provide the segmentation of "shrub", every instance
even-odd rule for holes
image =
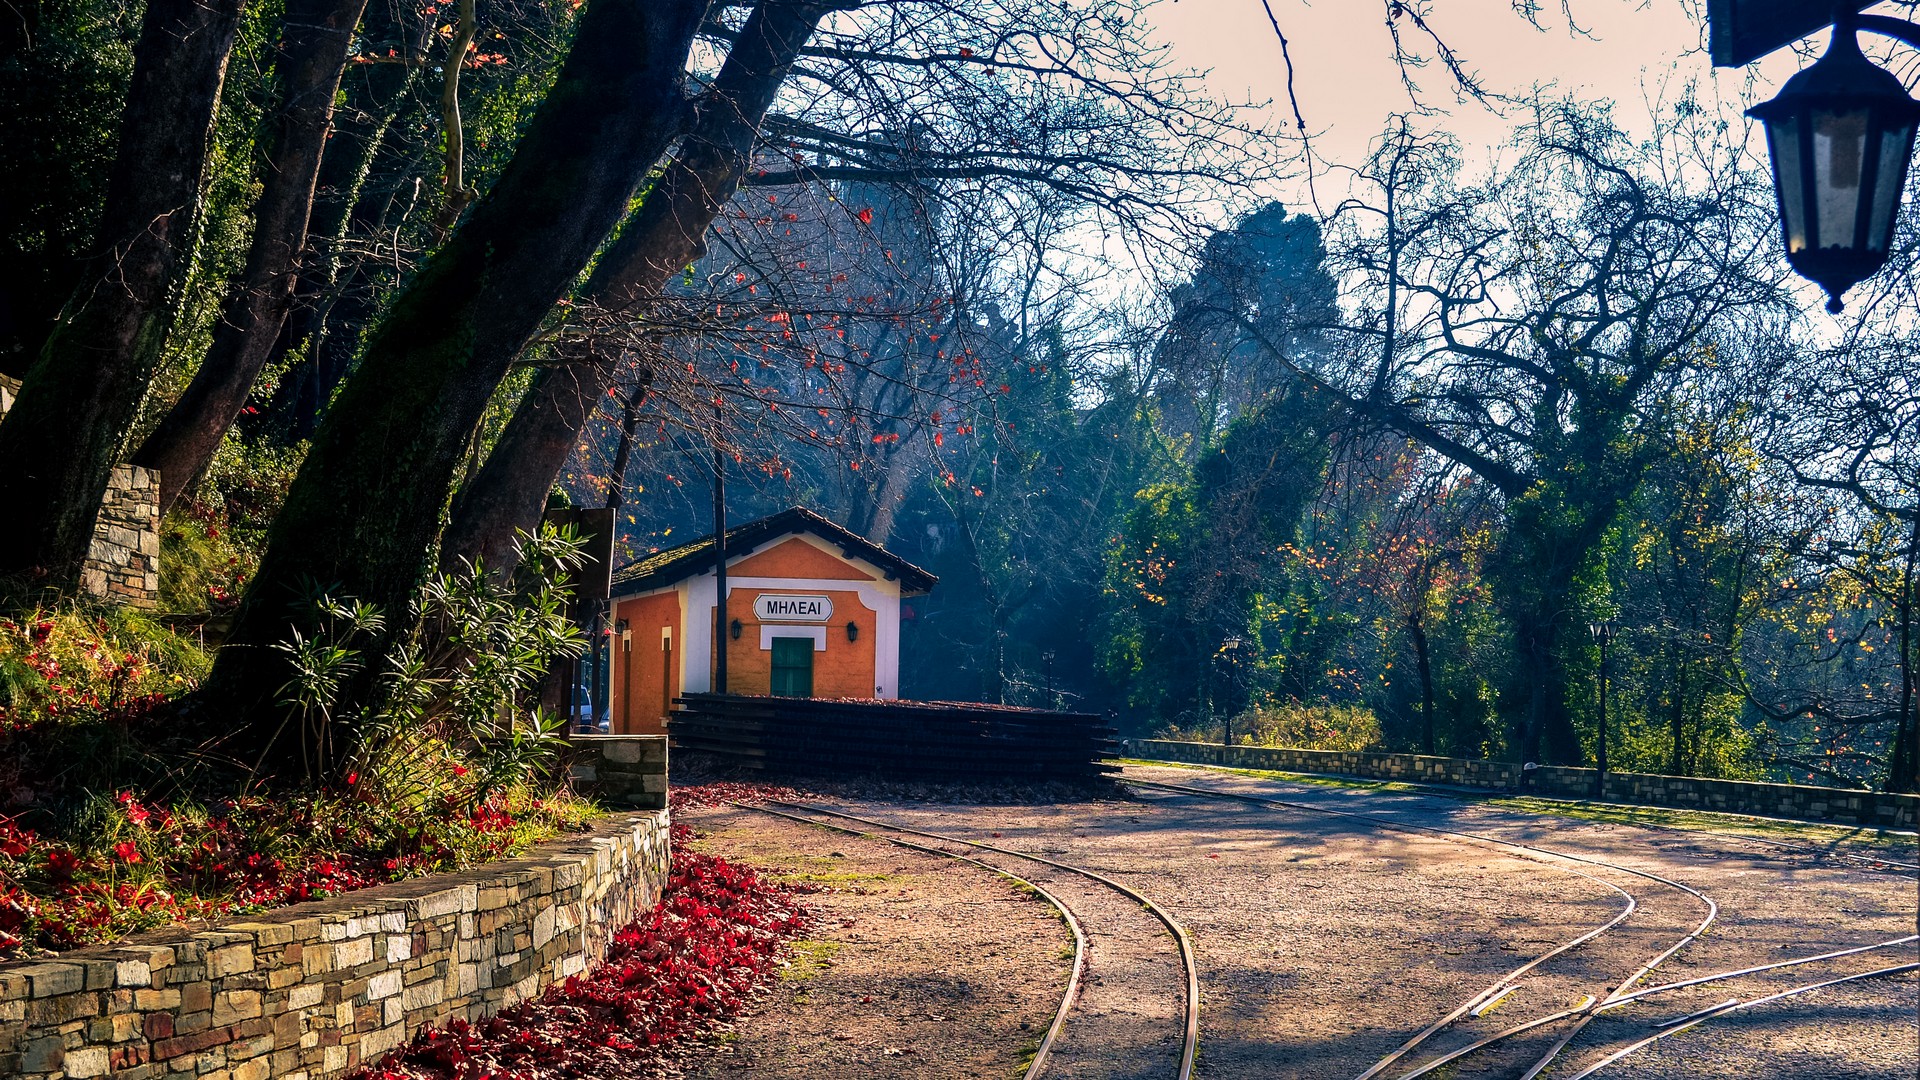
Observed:
[[[207,670],[209,659],[196,645],[138,611],[116,606],[38,609],[18,619],[0,619],[0,807],[16,810],[56,801],[85,786],[104,787],[161,783],[184,762],[159,754],[166,741],[153,715],[167,699],[192,689]]]
[[[418,596],[417,627],[380,673],[375,705],[348,719],[354,737],[334,771],[327,742],[347,683],[359,673],[384,621],[376,610],[317,595],[307,602],[305,630],[282,648],[292,669],[283,696],[311,755],[308,786],[265,795],[230,771],[208,767],[183,725],[163,718],[168,698],[192,689],[207,669],[206,653],[146,616],[123,609],[40,611],[20,622],[0,621],[0,956],[109,940],[181,919],[205,919],[310,899],[496,858],[578,825],[594,811],[551,776],[561,746],[560,723],[532,703],[550,661],[581,646],[582,635],[567,617],[567,575],[579,561],[579,545],[564,534],[525,538],[522,569],[512,582],[497,582],[475,567],[432,580]]]
[[[573,531],[544,528],[538,536],[521,535],[519,563],[512,582],[502,582],[477,565],[434,576],[418,594],[411,632],[396,645],[384,641],[386,618],[377,608],[311,591],[292,639],[274,645],[287,659],[289,673],[280,701],[289,711],[288,726],[299,741],[309,781],[327,782],[345,768],[363,788],[384,798],[422,806],[437,796],[436,772],[421,763],[450,758],[480,771],[482,792],[536,777],[555,761],[563,744],[564,718],[546,714],[537,705],[537,694],[551,663],[583,652],[586,637],[569,616],[571,573],[584,559]],[[375,644],[385,644],[383,667],[372,675],[374,693],[360,692]],[[335,746],[337,732],[348,733],[350,745]]]
[[[1242,745],[1350,752],[1377,749],[1383,744],[1378,717],[1366,706],[1281,701],[1261,704],[1234,718],[1232,727],[1234,744]],[[1218,742],[1226,736],[1224,723],[1184,729],[1171,725],[1162,737],[1174,739],[1195,739]]]
[[[1378,749],[1382,741],[1379,720],[1371,709],[1360,705],[1310,704],[1288,701],[1262,705],[1236,720],[1236,732],[1244,728],[1246,735],[1239,740],[1254,745],[1346,752]]]
[[[0,958],[107,941],[177,921],[209,919],[317,899],[419,875],[458,869],[507,855],[568,829],[581,828],[594,809],[581,799],[516,786],[474,802],[467,793],[450,792],[434,813],[420,813],[335,792],[225,798],[204,805],[186,800],[163,806],[126,793],[90,796],[65,822],[59,835],[43,835],[14,817],[0,816]]]

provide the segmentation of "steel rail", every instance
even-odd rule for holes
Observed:
[[[1072,911],[1053,893],[1032,881],[974,858],[893,837],[859,831],[762,806],[734,801],[728,805],[850,835],[878,839],[901,847],[974,865],[1033,890],[1059,912],[1068,926],[1074,939],[1074,956],[1067,986],[1053,1019],[1024,1075],[1022,1080],[1038,1080],[1047,1062],[1053,1046],[1065,1026],[1070,1009],[1079,995],[1088,947],[1085,932]]]
[[[1440,1057],[1413,1071],[1401,1074],[1396,1080],[1414,1080],[1459,1059],[1510,1037],[1575,1016],[1592,1007],[1596,1000],[1590,995],[1585,995],[1574,1007],[1528,1021],[1487,1037]]]
[[[1887,977],[1920,969],[1920,963],[1907,963],[1808,984],[1756,998],[1725,1003],[1684,1018],[1684,1022],[1668,1027],[1617,1051],[1572,1076],[1567,1080],[1582,1080],[1634,1052],[1663,1039],[1690,1029],[1704,1022],[1739,1010],[1844,983],[1872,978]]]
[[[1708,910],[1704,919],[1687,935],[1624,980],[1603,1000],[1602,1005],[1620,998],[1636,983],[1648,975],[1660,964],[1703,935],[1717,918],[1718,906],[1710,897],[1688,886],[1657,875],[1597,860],[1581,859],[1664,883],[1687,892],[1706,904]],[[1590,1009],[1581,1015],[1555,1045],[1522,1076],[1521,1080],[1533,1080],[1548,1068],[1572,1040],[1591,1023],[1597,1012]]]
[[[1623,981],[1601,1004],[1614,1000],[1659,965],[1704,934],[1718,917],[1717,904],[1699,891],[1659,875],[1592,858],[1472,833],[1396,821],[1374,813],[1345,811],[1279,799],[1208,790],[1133,778],[1122,777],[1119,782],[1214,798],[1223,798],[1343,817],[1387,827],[1473,841],[1601,867],[1661,883],[1690,894],[1708,906],[1705,918],[1689,933]],[[1504,982],[1476,997],[1377,1063],[1355,1080],[1371,1080],[1440,1029],[1445,1028],[1502,986]],[[1593,1011],[1577,1012],[1578,1022],[1552,1049],[1523,1075],[1522,1080],[1534,1080],[1592,1019]],[[1526,970],[1566,949],[1561,948],[1528,964]],[[1597,933],[1585,937],[1590,941]]]
[[[1538,1018],[1486,1037],[1410,1072],[1400,1074],[1395,1080],[1415,1080],[1455,1060],[1519,1034],[1587,1012],[1597,1015],[1652,995],[1753,974],[1842,957],[1913,942],[1920,939],[1919,934],[1884,942],[1710,975],[1646,988],[1607,1003],[1598,1003],[1590,995],[1572,1008]],[[1675,1023],[1719,1011],[1721,1005],[1667,1023]]]
[[[1183,1043],[1177,1080],[1190,1080],[1194,1066],[1198,1042],[1199,986],[1197,967],[1190,940],[1183,926],[1155,901],[1134,889],[1098,872],[1030,853],[949,835],[858,816],[816,806],[769,800],[772,804],[847,820],[870,826],[967,846],[1039,863],[1091,879],[1139,903],[1169,930],[1180,951],[1186,983]]]
[[[1920,939],[1917,934],[1868,945],[1714,974],[1642,989],[1601,1004],[1594,1009],[1594,1013],[1603,1013],[1655,994],[1747,975],[1877,950],[1914,942]]]
[[[1356,1079],[1368,1080],[1380,1074],[1431,1037],[1482,1005],[1511,991],[1528,972],[1559,955],[1586,943],[1617,926],[1637,910],[1638,900],[1611,883],[1576,870],[1561,867],[1566,871],[1613,889],[1627,899],[1625,907],[1608,922],[1538,956],[1512,971],[1411,1038]]]

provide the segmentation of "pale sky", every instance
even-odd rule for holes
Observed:
[[[1540,31],[1514,13],[1510,0],[1437,0],[1431,24],[1490,91],[1525,95],[1535,84],[1552,84],[1581,96],[1616,100],[1618,121],[1633,132],[1647,114],[1645,99],[1663,77],[1711,76],[1700,19],[1685,0],[1570,0],[1573,14],[1590,36],[1571,35],[1557,2],[1544,0]],[[1382,0],[1269,0],[1288,37],[1296,69],[1296,90],[1319,156],[1338,163],[1358,164],[1392,112],[1409,110],[1410,102],[1393,62]],[[1242,101],[1270,99],[1290,123],[1281,50],[1259,0],[1166,0],[1149,13],[1179,64],[1212,70],[1209,82],[1216,96]],[[1418,73],[1425,103],[1449,111],[1439,122],[1460,139],[1469,168],[1503,140],[1509,122],[1475,102],[1456,103],[1450,78],[1435,64]],[[1762,99],[1800,66],[1791,51],[1781,51],[1757,66]],[[1749,75],[1743,71],[1721,71],[1716,80],[1724,97],[1738,99]],[[1408,26],[1403,37],[1418,42],[1419,32]]]

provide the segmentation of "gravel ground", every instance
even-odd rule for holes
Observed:
[[[1188,983],[1178,941],[1167,927],[1135,897],[1085,875],[1037,861],[909,833],[901,838],[955,853],[1020,876],[1044,890],[1074,915],[1087,939],[1085,970],[1067,1023],[1054,1045],[1043,1075],[1060,1080],[1156,1080],[1177,1074],[1185,1043]],[[994,847],[1004,847],[1004,839],[994,832],[988,838]]]
[[[1016,1077],[1051,1022],[1070,969],[1071,934],[1048,905],[994,874],[946,859],[740,809],[701,809],[676,814],[697,831],[699,848],[770,871],[781,879],[820,888],[806,900],[820,918],[812,938],[795,946],[785,977],[744,1018],[702,1040],[678,1064],[681,1077],[742,1077],[829,1080],[880,1078]]]
[[[1402,1067],[1526,1019],[1567,1007],[1583,994],[1602,995],[1700,923],[1707,906],[1682,890],[1605,868],[1582,865],[1583,877],[1488,847],[1377,829],[1361,821],[1239,803],[1159,795],[1042,806],[964,806],[865,801],[842,795],[833,804],[852,812],[993,841],[1110,873],[1167,905],[1193,934],[1202,972],[1201,1077],[1354,1077],[1430,1023],[1536,955],[1609,921],[1626,903],[1609,883],[1632,894],[1639,906],[1619,928],[1541,968],[1487,1016],[1441,1033]],[[1369,792],[1171,769],[1129,768],[1129,775],[1238,790],[1536,844],[1668,877],[1710,896],[1721,909],[1711,933],[1661,966],[1651,984],[1880,941],[1915,932],[1916,880],[1744,841],[1504,811],[1469,802],[1414,794]],[[1916,981],[1907,976],[1839,987],[1707,1023],[1629,1057],[1601,1074],[1610,1077],[1740,1076],[1910,1078],[1920,1066]],[[1915,958],[1910,946],[1665,994],[1596,1021],[1579,1034],[1566,1061],[1580,1067],[1653,1030],[1652,1021],[1720,1003]],[[1570,1028],[1562,1024],[1502,1050],[1462,1060],[1453,1076],[1517,1076]]]

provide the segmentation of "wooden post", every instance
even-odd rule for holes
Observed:
[[[717,444],[714,449],[714,464],[713,511],[716,554],[716,595],[714,640],[714,693],[728,694],[727,646],[728,641],[727,566],[728,552],[726,538],[727,525],[724,490],[724,466],[722,450]]]

